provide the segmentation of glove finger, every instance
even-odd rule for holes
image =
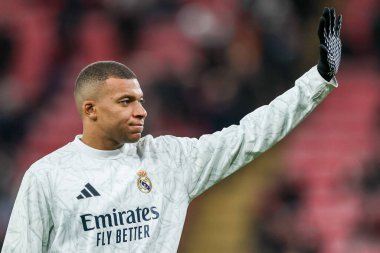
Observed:
[[[337,21],[336,28],[335,28],[337,36],[339,37],[340,35],[342,23],[342,15],[339,15],[337,19]]]
[[[325,30],[326,34],[329,34],[329,30],[330,14],[330,9],[326,7],[325,6],[322,17],[325,19]]]
[[[329,29],[330,33],[332,34],[334,33],[335,19],[336,21],[335,14],[335,9],[331,8],[330,11]]]
[[[326,19],[322,16],[320,19],[318,30],[318,35],[320,43],[325,45],[326,44],[325,42],[325,38],[324,34],[326,23]]]
[[[324,7],[323,13],[322,16],[326,18],[324,19],[328,19],[330,14],[330,9],[328,7]]]

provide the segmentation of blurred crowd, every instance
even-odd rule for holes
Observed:
[[[376,141],[374,149],[369,151],[369,155],[358,163],[356,168],[345,168],[346,173],[341,177],[342,181],[335,183],[334,190],[343,198],[347,198],[340,191],[346,191],[350,196],[351,201],[344,201],[346,206],[339,210],[338,219],[347,219],[350,224],[344,233],[343,240],[334,243],[333,249],[326,247],[326,242],[330,242],[332,238],[324,238],[323,230],[317,220],[313,220],[308,210],[310,202],[307,197],[311,189],[305,177],[281,170],[273,182],[263,193],[258,209],[258,214],[252,225],[252,252],[269,253],[319,253],[328,252],[335,253],[339,252],[356,253],[375,253],[380,251],[380,172],[379,139],[376,133],[380,134],[380,128],[376,127],[374,135]],[[320,211],[330,213],[334,206],[318,206]],[[337,222],[327,214],[324,218],[331,219],[327,222],[333,227]],[[341,205],[338,200],[337,205]]]
[[[69,121],[80,119],[76,116],[63,119],[58,114],[59,108],[73,108],[72,90],[77,72],[86,65],[97,60],[114,60],[122,62],[133,69],[138,77],[144,93],[148,115],[146,132],[154,135],[169,134],[180,136],[199,136],[238,122],[246,113],[266,103],[293,85],[294,79],[317,63],[318,53],[317,25],[324,5],[333,6],[344,15],[343,21],[344,61],[368,58],[379,64],[380,51],[380,6],[377,0],[322,1],[304,0],[55,0],[6,0],[0,2],[0,222],[0,239],[4,234],[20,178],[27,167],[19,167],[18,160],[26,154],[28,142],[33,134],[32,129],[42,127],[41,115],[49,115],[50,120]],[[270,203],[265,203],[262,219],[257,225],[260,240],[258,252],[279,252],[318,253],[318,231],[297,231],[297,224],[292,221],[303,204],[298,183],[278,182],[277,189],[271,193]],[[363,193],[363,213],[372,220],[365,219],[358,225],[357,229],[376,238],[379,234],[379,217],[372,205],[379,196],[379,158],[369,164],[358,189]],[[304,245],[299,240],[287,239],[290,234],[311,237],[314,244]],[[72,136],[51,145],[55,148],[71,140]],[[290,227],[289,231],[280,231],[284,227]],[[73,133],[79,129],[73,126]]]

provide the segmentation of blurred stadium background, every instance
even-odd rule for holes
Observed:
[[[208,253],[371,253],[380,252],[380,108],[379,94],[380,56],[380,0],[317,1],[313,0],[0,0],[0,242],[4,236],[15,196],[23,174],[32,162],[72,140],[81,130],[80,120],[75,110],[72,92],[76,75],[81,68],[93,61],[110,59],[120,61],[131,67],[137,74],[145,94],[149,114],[146,133],[185,136],[198,136],[237,122],[244,114],[269,101],[293,85],[294,80],[315,64],[318,58],[318,40],[316,32],[323,6],[334,6],[343,16],[343,60],[338,77],[340,87],[299,127],[288,137],[246,168],[216,186],[194,201],[190,207],[179,249],[181,253],[203,252]]]

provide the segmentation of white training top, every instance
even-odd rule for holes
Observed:
[[[178,247],[187,209],[190,201],[215,184],[251,161],[283,138],[317,106],[337,84],[335,79],[327,83],[314,67],[295,82],[295,86],[274,100],[268,105],[260,107],[243,118],[239,125],[234,125],[209,135],[203,135],[199,139],[164,136],[154,138],[148,134],[135,144],[125,144],[121,149],[110,151],[96,150],[82,143],[79,136],[63,147],[34,163],[25,174],[14,205],[3,247],[2,252],[32,253],[45,252],[113,252],[150,252],[176,252]]]

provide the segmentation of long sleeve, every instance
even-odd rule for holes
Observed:
[[[47,252],[49,237],[49,232],[53,228],[47,199],[44,187],[33,172],[29,170],[25,174],[18,193],[10,219],[2,250],[3,253],[16,252],[21,252],[25,253],[29,252],[34,253],[38,252],[39,253]]]
[[[296,81],[295,86],[276,98],[268,105],[263,106],[259,108],[247,115],[241,120],[239,125],[233,125],[218,132],[208,135],[204,135],[197,139],[183,139],[178,144],[177,150],[182,150],[184,154],[180,157],[184,157],[181,162],[184,175],[183,177],[188,191],[189,199],[191,200],[221,180],[253,160],[278,142],[284,137],[312,112],[315,107],[338,85],[335,79],[330,82],[325,81],[319,74],[315,66],[306,73]]]

